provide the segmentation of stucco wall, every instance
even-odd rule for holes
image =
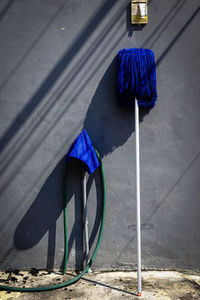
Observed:
[[[121,48],[141,47],[153,49],[156,58],[158,99],[156,107],[149,112],[141,112],[140,121],[141,171],[142,263],[143,268],[181,268],[196,269],[200,268],[200,232],[199,228],[200,210],[200,141],[199,137],[200,121],[199,80],[200,54],[199,0],[150,0],[148,5],[149,9],[149,24],[143,27],[134,27],[130,25],[130,1],[124,0],[1,0],[0,5],[0,161],[0,268],[61,268],[63,256],[63,226],[62,203],[63,172],[66,164],[63,158],[73,141],[83,128],[87,130],[92,141],[102,156],[107,180],[107,210],[105,227],[102,244],[94,266],[98,269],[136,269],[136,211],[135,188],[135,144],[134,111],[124,111],[118,108],[115,93],[116,54]],[[82,239],[82,208],[80,182],[81,176],[81,168],[78,162],[70,162],[68,169],[68,182],[67,186],[69,235],[70,267],[81,268],[83,258]],[[88,199],[90,242],[92,249],[100,220],[101,201],[100,175],[98,170],[88,181]]]

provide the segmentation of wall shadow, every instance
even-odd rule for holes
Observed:
[[[0,13],[0,23],[4,17],[7,13],[8,11],[15,1],[16,0],[8,0],[4,7],[3,8]]]
[[[16,134],[33,112],[44,99],[45,96],[56,82],[63,72],[65,71],[69,64],[85,43],[94,31],[98,26],[102,20],[108,13],[113,6],[115,1],[109,0],[105,0],[95,15],[91,19],[91,20],[86,26],[79,34],[75,40],[69,48],[63,55],[56,64],[48,75],[46,79],[42,82],[40,86],[33,96],[28,102],[24,108],[18,115],[15,120],[6,131],[4,135],[0,139],[0,152],[2,152],[7,145],[13,138]],[[12,0],[11,2],[10,6],[12,4]]]
[[[48,178],[34,201],[18,225],[15,232],[14,237],[14,244],[17,250],[24,250],[29,249],[33,247],[38,244],[44,235],[48,232],[48,246],[47,269],[52,269],[54,260],[55,253],[56,231],[56,222],[61,213],[63,209],[63,192],[64,184],[63,180],[65,165],[65,159],[62,159]]]
[[[200,6],[199,6],[190,17],[184,25],[179,31],[173,39],[165,49],[160,56],[156,62],[156,67],[160,66],[159,65],[171,49],[177,41],[185,31],[187,28],[198,14],[200,11]]]
[[[74,80],[76,76],[85,65],[89,58],[91,58],[96,50],[103,41],[106,36],[107,36],[111,29],[119,19],[123,13],[125,6],[124,3],[119,9],[108,25],[104,28],[90,48],[90,50],[85,52],[85,53],[77,62],[75,67],[69,76],[65,77],[65,80],[62,81],[56,89],[53,94],[48,101],[41,111],[39,118],[37,118],[28,126],[26,131],[22,130],[19,135],[17,140],[10,139],[7,151],[4,151],[0,164],[2,164],[0,172],[0,175],[4,173],[8,168],[16,157],[21,151],[24,147],[24,144],[28,142],[33,134],[38,129],[41,124],[41,120],[45,118],[52,109],[64,92]],[[23,160],[13,169],[13,165],[12,168],[13,171],[2,187],[0,193],[2,193],[15,176],[16,172],[19,172],[21,167],[31,155],[33,155],[40,145],[43,140],[50,132],[57,123],[58,119],[60,120],[65,114],[69,108],[76,100],[78,96],[85,87],[88,82],[92,79],[94,75],[105,60],[111,50],[106,51],[97,67],[93,68],[93,62],[89,67],[89,73],[87,69],[86,71],[89,75],[85,79],[72,98],[68,101],[62,110],[58,115],[51,123],[51,126],[48,126],[47,130],[44,130],[42,136],[37,141],[31,149],[28,154],[23,156]],[[116,47],[117,45],[123,37],[125,33],[123,33],[111,47]],[[109,6],[103,4],[104,9],[103,8],[104,13],[108,12]],[[7,147],[3,140],[0,142],[0,153],[1,151],[1,142],[3,146]],[[13,125],[16,131],[17,125],[14,121]],[[22,114],[19,119],[21,120],[20,122],[24,120]],[[108,2],[113,5],[113,0]],[[89,25],[85,26],[91,30]],[[115,34],[113,31],[113,38]],[[118,32],[115,30],[116,34]],[[78,41],[79,34],[77,38]]]
[[[87,112],[83,126],[84,129],[86,129],[91,139],[93,144],[97,149],[102,157],[107,155],[112,152],[116,148],[123,145],[128,139],[135,130],[135,125],[134,108],[130,109],[119,108],[117,101],[116,92],[116,55],[105,73],[102,78],[97,88]],[[146,109],[140,108],[140,113],[139,118],[141,123],[144,118],[148,114],[150,110]]]
[[[16,228],[14,236],[14,244],[17,250],[26,250],[32,248],[39,243],[46,233],[48,233],[47,266],[47,270],[53,270],[54,266],[56,243],[56,226],[57,220],[63,211],[63,203],[64,198],[63,190],[66,194],[68,205],[71,200],[70,211],[68,211],[69,222],[73,224],[68,242],[69,248],[69,255],[73,247],[75,251],[75,256],[74,261],[76,270],[82,270],[85,257],[83,242],[83,212],[81,190],[81,185],[82,163],[74,159],[67,163],[64,157],[58,164],[46,181],[36,198]],[[102,208],[101,199],[102,195],[101,190],[97,192],[97,200],[93,208],[94,214],[94,223],[90,238],[90,246],[91,248],[99,229],[101,214],[100,212]],[[100,186],[100,176],[99,172],[95,172],[88,180],[87,189],[87,193],[89,193],[93,181],[95,181],[95,186]],[[63,178],[65,178],[66,166],[67,168],[67,179],[65,183]]]

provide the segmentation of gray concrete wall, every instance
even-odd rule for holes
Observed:
[[[140,47],[150,48],[156,53],[158,100],[155,108],[149,112],[141,112],[140,121],[141,165],[142,266],[146,268],[181,268],[196,269],[200,268],[200,232],[199,228],[200,210],[200,141],[199,137],[200,121],[199,80],[200,54],[199,0],[149,0],[149,25],[139,28],[130,26],[130,1],[124,0],[28,0],[0,0],[0,149],[1,153],[0,162],[0,268],[61,268],[63,258],[63,226],[62,203],[63,174],[66,164],[63,158],[73,141],[83,128],[87,129],[92,141],[102,156],[107,180],[107,212],[102,244],[94,265],[95,269],[136,269],[136,211],[135,188],[135,145],[134,112],[119,110],[115,95],[116,54],[121,48]],[[81,268],[83,262],[82,211],[80,183],[81,168],[78,162],[71,161],[68,167],[67,197],[68,203],[69,245],[70,252],[69,267]],[[90,244],[93,250],[100,221],[101,202],[100,175],[98,171],[88,179],[88,197]]]

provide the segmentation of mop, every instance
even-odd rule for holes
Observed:
[[[157,99],[156,82],[156,73],[154,55],[153,51],[146,49],[142,49],[135,48],[131,49],[123,49],[118,52],[117,61],[117,95],[120,107],[125,108],[130,108],[135,107],[135,121],[136,143],[136,192],[137,214],[137,274],[138,296],[141,296],[141,232],[140,209],[140,162],[139,139],[139,107],[148,108],[153,108]]]
[[[82,174],[82,185],[83,207],[83,222],[84,226],[85,248],[85,254],[86,266],[89,262],[89,241],[88,226],[87,205],[86,184],[86,171],[91,175],[99,166],[99,160],[97,156],[97,153],[93,147],[90,139],[88,135],[86,130],[84,129],[81,133],[76,139],[71,146],[66,156],[66,160],[68,161],[72,158],[78,159],[83,163]],[[64,267],[64,274],[66,269],[66,268],[66,264]],[[90,273],[91,269],[89,268],[87,272]],[[65,263],[67,260],[66,258]]]

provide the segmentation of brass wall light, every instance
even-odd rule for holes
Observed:
[[[134,24],[147,24],[148,22],[147,2],[147,0],[132,0],[131,3],[131,23]]]

